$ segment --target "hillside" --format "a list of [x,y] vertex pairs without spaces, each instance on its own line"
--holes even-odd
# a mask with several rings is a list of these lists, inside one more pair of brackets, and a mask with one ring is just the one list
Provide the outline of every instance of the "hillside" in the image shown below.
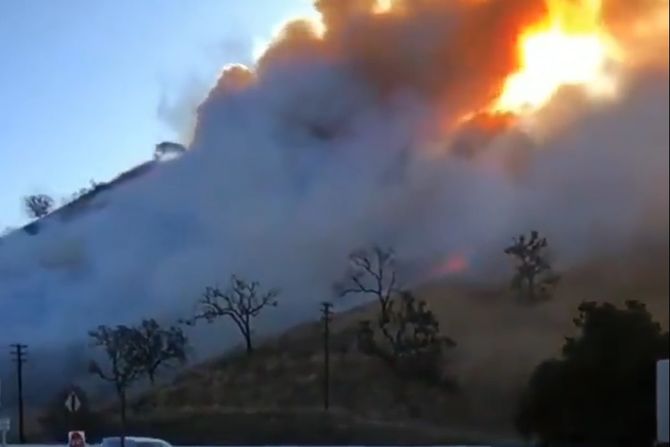
[[543,359],[557,354],[564,337],[573,331],[572,320],[577,304],[584,300],[605,299],[619,304],[628,298],[644,301],[664,327],[668,325],[668,247],[657,247],[649,250],[639,250],[624,257],[590,263],[566,273],[554,301],[535,307],[519,306],[505,286],[485,288],[466,284],[433,284],[417,291],[438,315],[444,332],[459,342],[448,366],[459,382],[459,389],[453,392],[423,384],[402,382],[381,363],[358,352],[355,345],[355,324],[370,308],[361,308],[339,315],[333,323],[331,391],[332,410],[328,416],[321,409],[322,372],[321,331],[319,323],[302,325],[266,342],[249,358],[239,351],[196,366],[180,375],[172,383],[138,397],[133,404],[133,425],[137,430],[189,442],[282,442],[313,443],[338,441],[352,443],[433,443],[515,439],[512,421],[519,393],[533,367]]
[[20,230],[30,235],[34,235],[39,234],[41,223],[57,219],[61,221],[67,221],[79,217],[87,211],[105,206],[104,203],[95,200],[103,193],[110,191],[133,180],[145,175],[151,171],[155,166],[155,162],[150,161],[141,164],[129,170],[122,173],[109,182],[97,183],[89,190],[84,189],[82,194],[71,201],[57,208],[43,218],[37,219],[23,226]]

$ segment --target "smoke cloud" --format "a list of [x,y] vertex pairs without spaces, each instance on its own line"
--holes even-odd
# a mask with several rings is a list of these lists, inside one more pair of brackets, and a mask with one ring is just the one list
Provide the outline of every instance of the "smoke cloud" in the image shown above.
[[[492,115],[485,110],[500,93],[506,77],[518,67],[517,36],[548,11],[541,0],[395,1],[390,12],[374,12],[374,1],[321,0],[316,3],[326,30],[304,20],[290,23],[254,67],[228,66],[199,108],[189,152],[177,159],[155,164],[144,174],[100,193],[67,220],[57,215],[44,219],[36,236],[20,230],[0,240],[0,342],[20,341],[49,350],[85,343],[87,330],[99,324],[118,324],[153,315],[169,321],[191,313],[193,302],[205,285],[224,284],[232,272],[281,289],[280,306],[262,319],[259,333],[279,330],[315,315],[320,301],[331,297],[331,284],[339,278],[350,250],[372,243],[393,246],[404,266],[435,265],[454,253],[467,254],[468,270],[461,273],[480,281],[497,281],[507,273],[500,251],[512,235],[535,228],[548,235],[562,268],[605,254],[614,254],[642,240],[667,243],[668,227],[668,57],[658,54],[639,64],[618,63],[620,83],[617,98],[594,100],[580,87],[565,88],[532,116]],[[623,47],[634,39],[620,21],[630,14],[644,21],[659,2],[604,1],[608,23]],[[237,344],[234,329],[198,329],[217,342],[198,342],[203,353]],[[667,29],[652,36],[655,42],[667,41]],[[406,274],[405,282],[415,284],[422,276]],[[463,116],[479,116],[461,126]]]

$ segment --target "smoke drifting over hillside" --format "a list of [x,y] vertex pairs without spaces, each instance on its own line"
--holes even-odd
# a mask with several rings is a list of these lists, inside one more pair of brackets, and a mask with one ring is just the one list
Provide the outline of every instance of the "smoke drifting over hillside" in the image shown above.
[[[522,0],[405,0],[379,5],[370,0],[319,0],[317,4],[325,29],[305,21],[291,22],[254,67],[228,66],[199,109],[191,149],[178,159],[160,163],[144,175],[97,195],[74,219],[46,218],[35,236],[19,231],[0,241],[0,341],[18,340],[48,349],[83,340],[88,329],[100,323],[126,323],[148,315],[174,319],[190,311],[194,298],[207,284],[224,283],[233,272],[282,289],[281,306],[264,320],[262,330],[280,329],[315,314],[319,302],[328,297],[350,250],[373,242],[394,247],[403,265],[435,266],[454,255],[467,258],[457,273],[481,280],[495,280],[507,272],[501,250],[512,235],[533,228],[547,234],[562,266],[621,250],[641,240],[668,243],[668,110],[667,1],[604,0],[596,12],[598,25],[578,23],[566,4],[593,8],[593,2]],[[495,107],[510,75],[523,68],[519,37],[556,13],[569,32],[602,34],[617,45],[602,70],[616,82],[606,95],[594,95],[592,85],[559,86],[550,99],[528,110]],[[658,50],[648,55],[636,48],[642,40]],[[233,338],[222,338],[217,348],[235,343]],[[642,25],[630,28],[624,20],[639,21]],[[405,280],[419,281],[421,274]]]

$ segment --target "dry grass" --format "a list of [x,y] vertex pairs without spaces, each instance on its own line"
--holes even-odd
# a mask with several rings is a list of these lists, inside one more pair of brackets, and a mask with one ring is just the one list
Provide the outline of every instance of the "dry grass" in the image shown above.
[[[321,334],[317,323],[299,326],[266,343],[250,358],[240,352],[202,364],[181,375],[170,385],[141,397],[135,404],[138,414],[157,418],[154,422],[171,420],[171,426],[181,425],[176,420],[216,414],[224,419],[237,420],[239,428],[225,436],[215,435],[217,441],[297,442],[301,441],[386,442],[416,436],[415,442],[451,439],[499,439],[514,436],[512,421],[519,394],[533,368],[545,358],[558,354],[565,336],[574,332],[573,320],[578,304],[585,300],[604,300],[620,303],[630,298],[645,302],[658,320],[668,327],[668,249],[662,248],[612,260],[605,260],[585,265],[566,273],[553,301],[532,307],[519,305],[505,286],[484,288],[465,284],[433,284],[417,291],[418,296],[426,300],[438,316],[444,332],[459,342],[448,365],[460,383],[460,391],[453,393],[423,384],[401,382],[380,363],[357,352],[354,345],[355,325],[370,309],[358,309],[338,317],[333,324],[332,399],[335,415],[326,420],[320,409],[322,380]],[[402,423],[406,427],[403,433],[379,430],[390,423]],[[280,424],[259,422],[272,414]],[[417,426],[425,436],[419,438]],[[250,429],[255,420],[258,426]]]

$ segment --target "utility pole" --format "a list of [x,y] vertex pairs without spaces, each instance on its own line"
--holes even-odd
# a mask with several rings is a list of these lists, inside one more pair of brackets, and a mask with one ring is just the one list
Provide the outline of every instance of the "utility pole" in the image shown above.
[[324,368],[323,399],[324,410],[328,411],[330,403],[330,348],[329,344],[330,330],[330,322],[332,318],[332,303],[323,301],[321,310],[322,314],[323,329]]
[[19,440],[20,444],[25,444],[24,421],[23,383],[23,365],[26,361],[27,351],[28,345],[17,343],[11,345],[11,353],[12,359],[17,365],[17,378],[18,400],[19,421],[18,422]]

